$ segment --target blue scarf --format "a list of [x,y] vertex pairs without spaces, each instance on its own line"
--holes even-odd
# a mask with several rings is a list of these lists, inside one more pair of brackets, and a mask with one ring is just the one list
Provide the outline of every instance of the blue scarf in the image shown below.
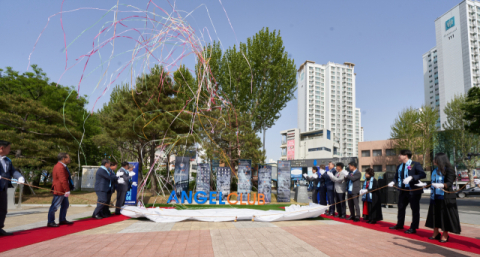
[[[348,190],[349,194],[352,194],[353,182],[350,180],[349,179]],[[357,170],[355,170],[350,174],[353,176]]]
[[[432,172],[431,177],[431,183],[439,183],[443,184],[445,182],[444,180],[444,176],[438,170],[438,168],[437,168]],[[444,199],[444,191],[443,191],[440,189],[431,187],[431,200],[440,199]]]
[[[401,178],[401,176],[403,164],[399,165],[398,172],[398,187],[401,188],[402,188],[403,179],[405,179],[409,176],[408,173],[408,168],[411,164],[412,162],[413,161],[409,159],[405,165],[405,167],[404,178]],[[406,188],[410,188],[410,185],[408,184],[405,185]]]
[[[362,201],[366,202],[364,201],[372,202],[372,193],[367,193],[362,196]],[[369,190],[371,190],[373,185],[373,179],[375,178],[371,177],[369,183],[368,191]],[[363,189],[367,189],[366,186],[366,184],[367,180],[364,181]]]
[[[110,177],[110,172],[106,167],[102,165],[101,168],[105,170]],[[111,179],[110,182],[109,187],[111,187]]]

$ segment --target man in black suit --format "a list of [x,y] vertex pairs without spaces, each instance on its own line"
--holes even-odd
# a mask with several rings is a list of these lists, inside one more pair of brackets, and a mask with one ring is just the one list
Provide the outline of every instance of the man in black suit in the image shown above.
[[360,183],[361,176],[361,172],[357,170],[357,163],[353,162],[349,162],[349,170],[353,171],[348,174],[345,178],[347,182],[347,192],[348,205],[350,212],[350,217],[346,220],[352,220],[356,222],[360,221],[360,216],[359,199],[358,195],[361,188]]
[[[312,166],[312,176],[308,176],[307,174],[303,174],[306,180],[313,183],[312,200],[313,203],[318,204],[319,202],[317,198],[317,195],[319,191],[320,180],[320,176],[318,170],[318,168],[314,166],[313,168]],[[325,203],[324,205],[326,205]]]
[[335,182],[331,180],[330,175],[329,177],[328,172],[332,173],[332,175],[336,175],[335,164],[334,166],[333,162],[329,162],[328,166],[325,173],[321,176],[324,181],[326,190],[326,199],[328,200],[328,204],[331,205],[327,211],[326,214],[328,216],[334,216],[335,214],[334,190]]
[[421,187],[416,186],[426,175],[420,163],[411,160],[412,154],[411,150],[400,150],[399,160],[403,164],[398,165],[396,171],[394,180],[387,185],[392,188],[395,184],[399,188],[409,190],[413,190],[415,191],[409,191],[399,190],[397,224],[389,229],[403,229],[405,218],[405,213],[407,205],[410,204],[412,212],[412,223],[409,229],[404,232],[410,234],[416,233],[416,229],[419,229],[420,211],[420,207],[419,203],[424,189],[415,190]]
[[9,233],[3,230],[5,220],[8,208],[7,204],[7,190],[9,187],[13,187],[11,181],[12,178],[16,179],[20,183],[25,183],[25,180],[21,173],[15,170],[10,159],[7,156],[10,152],[11,143],[0,139],[0,236],[10,236],[14,233]]
[[127,162],[123,162],[121,163],[122,167],[119,170],[116,175],[120,178],[121,176],[126,183],[117,185],[117,197],[115,213],[116,215],[120,215],[121,213],[121,207],[124,206],[127,192],[130,190],[132,183],[132,179],[130,178],[136,174],[132,171],[128,171],[131,165],[133,169],[133,165],[132,165]]
[[126,182],[122,178],[118,178],[114,173],[110,171],[110,161],[104,158],[101,163],[103,165],[97,170],[96,174],[95,189],[98,199],[97,202],[97,206],[93,213],[92,217],[99,219],[106,217],[104,209],[109,209],[108,205],[111,195],[114,190],[115,183],[122,184]]
[[[116,180],[113,184],[112,182],[112,190],[108,193],[107,194],[107,200],[106,204],[109,205],[111,205],[111,198],[113,194],[117,188],[117,182]],[[106,169],[108,169],[109,173],[114,174],[115,174],[115,170],[117,169],[117,163],[115,162],[110,162],[110,167]],[[109,217],[112,215],[108,206],[104,206],[106,207],[103,210],[103,217]],[[118,192],[117,195],[118,197]]]

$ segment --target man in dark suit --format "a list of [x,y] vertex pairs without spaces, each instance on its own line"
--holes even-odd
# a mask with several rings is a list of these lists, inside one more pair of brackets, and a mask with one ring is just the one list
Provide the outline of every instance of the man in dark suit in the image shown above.
[[333,162],[329,162],[328,166],[325,173],[321,176],[324,181],[326,192],[326,199],[328,200],[328,204],[331,205],[328,210],[327,213],[328,216],[334,216],[335,214],[334,190],[335,182],[331,180],[330,175],[329,177],[328,172],[330,172],[334,175],[336,175],[335,164],[334,166]]
[[357,163],[353,162],[349,162],[349,170],[354,170],[351,172],[344,178],[347,182],[347,191],[348,205],[350,212],[350,217],[346,220],[352,220],[356,222],[360,221],[360,215],[359,200],[358,196],[361,188],[360,183],[361,176],[361,172],[357,170]]
[[17,179],[18,183],[25,184],[25,180],[21,173],[15,170],[10,159],[7,156],[10,152],[11,143],[0,139],[0,236],[9,236],[14,234],[12,233],[8,233],[3,230],[5,220],[8,208],[7,204],[7,190],[9,187],[13,187],[11,181],[12,178]]
[[[117,188],[117,182],[116,180],[113,184],[112,182],[112,190],[108,193],[107,194],[107,200],[106,204],[109,205],[111,205],[111,198],[113,194]],[[110,162],[110,166],[108,169],[109,172],[115,174],[115,170],[117,169],[117,163],[115,162]],[[110,217],[111,215],[110,209],[107,205],[106,208],[103,209],[103,216],[106,217]],[[117,196],[118,198],[118,193]]]
[[317,167],[312,167],[312,176],[308,176],[307,174],[303,174],[306,180],[313,183],[312,200],[313,203],[317,204],[319,203],[318,200],[317,195],[319,191],[320,180],[320,176]]
[[59,153],[57,158],[58,160],[57,164],[54,167],[52,173],[52,187],[51,187],[53,195],[52,203],[48,213],[48,220],[47,227],[58,227],[58,224],[55,223],[55,213],[60,206],[59,224],[62,225],[70,225],[74,223],[66,220],[66,216],[67,210],[69,206],[69,202],[68,198],[70,194],[70,191],[74,189],[73,181],[72,181],[70,173],[67,166],[71,161],[70,156],[66,153]]
[[131,177],[135,175],[134,171],[129,171],[129,167],[132,166],[127,162],[122,162],[122,166],[117,173],[117,177],[122,178],[126,183],[117,185],[117,196],[115,213],[116,215],[120,215],[121,207],[124,206],[127,192],[129,191],[132,183]]
[[104,208],[109,209],[109,206],[107,206],[108,198],[111,194],[113,192],[115,183],[123,184],[124,182],[122,178],[117,178],[116,174],[109,170],[110,166],[110,161],[104,158],[101,163],[103,165],[97,170],[96,174],[95,189],[98,199],[97,202],[97,206],[93,213],[92,217],[99,219],[105,218],[104,213],[105,213]]
[[409,204],[412,211],[412,223],[409,229],[404,232],[410,234],[416,233],[416,229],[419,229],[420,211],[420,205],[419,203],[424,189],[418,189],[419,187],[415,185],[419,183],[421,179],[425,178],[426,175],[420,163],[411,160],[412,154],[411,150],[401,150],[399,157],[401,164],[397,166],[394,180],[387,185],[392,188],[395,184],[399,188],[407,190],[415,190],[413,191],[409,191],[399,190],[397,224],[389,229],[403,229],[405,218],[405,213],[407,205]]

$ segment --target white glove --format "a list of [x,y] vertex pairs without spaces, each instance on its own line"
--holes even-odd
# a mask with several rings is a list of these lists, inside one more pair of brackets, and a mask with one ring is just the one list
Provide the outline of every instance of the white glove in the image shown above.
[[408,177],[403,180],[403,183],[406,185],[410,184],[408,183],[413,179],[412,176],[410,176]]
[[349,173],[345,170],[342,170],[341,173],[342,174],[345,176],[348,176]]
[[388,186],[389,187],[393,187],[394,186],[394,182],[393,181],[389,183]]
[[311,176],[316,179],[317,177],[318,179],[318,173],[317,175],[316,173]]
[[137,186],[137,182],[133,182],[132,185],[133,186]]
[[[475,179],[474,182],[475,184],[480,185],[480,179]],[[0,178],[1,178],[1,177],[0,176]]]
[[136,173],[132,171],[133,172],[129,172],[129,177],[131,177],[135,176]]
[[359,195],[362,195],[368,192],[368,190],[366,189],[361,189],[359,193],[361,194]]
[[119,178],[117,182],[119,184],[124,184],[125,182],[123,178]]
[[25,180],[23,176],[18,178],[18,183],[24,184],[25,182]]
[[307,178],[307,174],[306,173],[302,175],[304,176],[302,177]]
[[333,177],[334,175],[329,171],[328,170],[327,174],[329,177]]
[[124,172],[120,171],[116,173],[118,174],[115,176],[120,177],[124,175]]
[[417,184],[414,185],[418,187],[423,187],[427,185],[426,183],[419,181],[419,183]]
[[64,196],[67,197],[69,197],[70,193],[70,191],[69,191],[67,192],[66,192]]
[[435,188],[441,189],[444,188],[444,184],[442,183],[432,183],[431,185]]

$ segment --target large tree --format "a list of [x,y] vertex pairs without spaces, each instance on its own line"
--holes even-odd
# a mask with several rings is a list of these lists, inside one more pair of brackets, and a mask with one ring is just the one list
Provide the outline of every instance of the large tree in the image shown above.
[[420,137],[418,137],[419,142],[419,150],[423,156],[423,166],[425,170],[428,164],[432,164],[430,156],[436,142],[436,136],[437,132],[436,123],[439,118],[438,110],[433,108],[428,105],[424,105],[419,109],[418,114],[418,121],[414,124],[416,124],[416,129],[419,131]]
[[466,129],[468,132],[480,135],[480,87],[472,87],[468,92],[465,102],[466,103],[462,106],[462,110],[466,113],[464,113],[464,120],[470,121],[466,125]]
[[396,150],[407,149],[411,150],[414,155],[414,159],[418,158],[417,154],[419,147],[419,137],[420,135],[417,123],[419,119],[419,114],[417,110],[411,107],[405,109],[400,112],[398,117],[395,119],[394,123],[391,127],[391,138],[395,140],[395,146]]
[[456,162],[464,165],[468,172],[471,183],[471,186],[474,186],[473,177],[473,169],[475,169],[477,164],[480,160],[480,156],[471,156],[470,154],[480,152],[480,136],[468,132],[465,128],[471,125],[470,121],[465,120],[465,112],[462,108],[465,104],[466,100],[464,96],[455,96],[451,101],[446,104],[444,111],[448,119],[444,122],[443,127],[448,133],[450,140],[453,144]]

